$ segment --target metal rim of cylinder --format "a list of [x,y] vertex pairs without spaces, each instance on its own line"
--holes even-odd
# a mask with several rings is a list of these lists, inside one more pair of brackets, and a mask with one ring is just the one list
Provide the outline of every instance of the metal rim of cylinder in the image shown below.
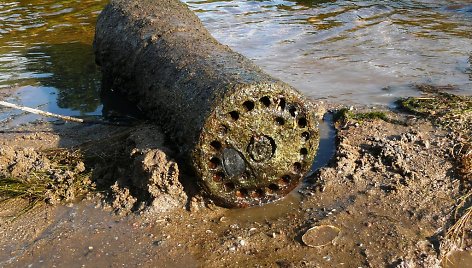
[[289,88],[270,85],[256,86],[241,88],[227,98],[215,109],[206,123],[200,138],[200,142],[195,151],[196,164],[199,168],[203,182],[203,186],[208,194],[221,205],[232,207],[244,207],[263,204],[282,198],[297,186],[304,175],[310,168],[317,150],[319,138],[317,130],[318,122],[316,118],[310,111],[301,95]]

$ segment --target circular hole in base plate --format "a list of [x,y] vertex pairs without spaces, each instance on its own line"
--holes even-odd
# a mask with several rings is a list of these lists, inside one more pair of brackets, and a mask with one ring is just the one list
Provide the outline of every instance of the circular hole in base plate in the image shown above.
[[225,190],[229,192],[229,191],[233,191],[235,189],[235,185],[233,183],[229,182],[227,183],[225,183]]
[[255,105],[253,101],[245,101],[243,104],[243,105],[247,111],[250,111],[254,109]]
[[295,162],[293,165],[293,170],[295,173],[299,173],[301,171],[302,165],[300,162]]
[[237,197],[244,198],[248,196],[248,191],[246,189],[242,188],[236,191],[236,195]]
[[268,186],[269,190],[272,190],[270,191],[274,192],[279,190],[279,186],[276,184],[271,184]]
[[215,140],[216,141],[212,141],[210,144],[214,149],[219,150],[221,149],[222,145],[220,142]]
[[213,181],[216,182],[221,182],[224,178],[225,176],[223,172],[217,172],[213,177]]
[[230,112],[229,114],[234,121],[235,121],[239,119],[239,112],[235,111]]
[[307,122],[306,118],[299,118],[298,120],[298,124],[300,128],[305,128],[307,126]]
[[216,157],[214,157],[210,159],[209,167],[214,169],[215,168],[217,167],[221,164],[221,160],[218,158]]
[[300,154],[304,156],[308,154],[308,150],[306,148],[302,148],[301,150],[300,148]]
[[277,124],[281,126],[285,124],[285,120],[281,117],[277,117],[275,120]]
[[264,106],[269,107],[271,103],[270,98],[267,96],[265,96],[261,98],[260,101]]

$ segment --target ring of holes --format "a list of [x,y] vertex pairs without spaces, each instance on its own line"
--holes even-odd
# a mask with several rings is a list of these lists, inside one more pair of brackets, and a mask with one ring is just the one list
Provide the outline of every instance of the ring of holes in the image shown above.
[[[245,101],[243,104],[247,111],[253,110],[255,105],[253,101]],[[259,100],[264,106],[269,107],[271,103],[269,96],[264,96]],[[248,197],[248,191],[242,187],[240,190],[236,191],[241,197]],[[228,113],[234,121],[239,120],[239,112],[235,111]],[[299,127],[304,128],[307,124],[306,118],[299,118],[298,123]],[[269,190],[273,192],[277,191],[281,188],[276,184],[270,184],[268,187]],[[218,172],[213,179],[216,181],[220,181],[224,178],[224,174],[222,172]],[[235,186],[233,183],[229,182],[224,185],[226,190],[230,191],[234,190]],[[284,98],[281,98],[278,105],[281,110],[284,110],[286,106],[286,102]],[[215,167],[221,163],[220,159],[215,157],[210,160],[211,164],[215,166]],[[219,150],[221,147],[221,143],[217,141],[210,142],[215,149]],[[282,182],[287,185],[291,179],[289,175],[282,176]],[[281,125],[285,125],[285,120],[281,117],[277,117],[276,120],[277,124]],[[289,109],[289,113],[294,117],[296,116],[296,109],[293,105]],[[257,196],[261,197],[265,194],[264,190],[258,189],[254,192]],[[301,168],[301,164],[297,161],[294,165],[294,169],[297,173]],[[302,135],[306,142],[310,137],[310,134],[307,132],[303,132]],[[300,155],[307,155],[308,151],[305,147],[300,150]],[[222,132],[227,132],[227,127],[223,126]]]

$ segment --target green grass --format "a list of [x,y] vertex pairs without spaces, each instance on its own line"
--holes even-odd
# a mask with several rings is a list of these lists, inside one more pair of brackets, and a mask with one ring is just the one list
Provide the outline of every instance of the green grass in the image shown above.
[[[52,150],[46,150],[41,152],[51,163],[51,167],[47,170],[43,170],[31,172],[26,176],[16,177],[5,175],[0,175],[0,204],[5,204],[16,199],[22,199],[26,201],[26,205],[15,210],[14,215],[10,215],[9,217],[15,218],[27,212],[41,204],[60,202],[71,202],[70,197],[77,198],[83,196],[87,193],[94,190],[94,185],[90,182],[91,175],[91,171],[83,168],[78,168],[78,164],[82,163],[83,157],[80,151],[71,151],[64,149],[56,149]],[[57,179],[61,176],[68,176],[67,179]],[[70,196],[71,190],[73,194]]]
[[424,97],[411,97],[402,99],[398,102],[400,107],[414,114],[431,118],[436,123],[444,127],[450,128],[455,131],[462,131],[466,135],[470,136],[472,133],[472,97],[464,96],[460,96],[442,92],[433,94]]
[[377,111],[358,113],[353,112],[347,108],[342,108],[335,113],[334,118],[333,118],[335,122],[346,122],[350,120],[353,120],[361,122],[368,120],[374,120],[378,119],[383,120],[388,122],[392,121],[387,115],[385,112]]

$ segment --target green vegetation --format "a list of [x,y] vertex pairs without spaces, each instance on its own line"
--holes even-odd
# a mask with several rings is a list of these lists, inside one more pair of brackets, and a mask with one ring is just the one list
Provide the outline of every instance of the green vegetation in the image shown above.
[[73,201],[83,196],[95,188],[91,181],[91,171],[86,169],[82,161],[83,157],[80,151],[71,151],[63,149],[41,151],[41,157],[38,161],[50,164],[40,164],[46,168],[23,173],[16,177],[4,171],[0,176],[0,203],[11,202],[18,199],[22,199],[27,201],[25,206],[17,209],[10,217],[16,218],[34,208],[38,205],[46,203],[53,204],[68,202]]
[[443,92],[439,92],[426,97],[410,97],[399,101],[400,106],[406,110],[415,114],[435,119],[433,121],[444,127],[447,127],[455,131],[462,131],[465,135],[470,137],[472,132],[472,97],[464,96],[459,96]]
[[366,120],[373,120],[378,119],[390,122],[392,121],[387,115],[385,112],[377,111],[361,113],[357,113],[353,112],[347,108],[343,108],[341,109],[335,113],[334,117],[334,121],[337,122],[343,122],[345,123],[351,120],[362,122]]

